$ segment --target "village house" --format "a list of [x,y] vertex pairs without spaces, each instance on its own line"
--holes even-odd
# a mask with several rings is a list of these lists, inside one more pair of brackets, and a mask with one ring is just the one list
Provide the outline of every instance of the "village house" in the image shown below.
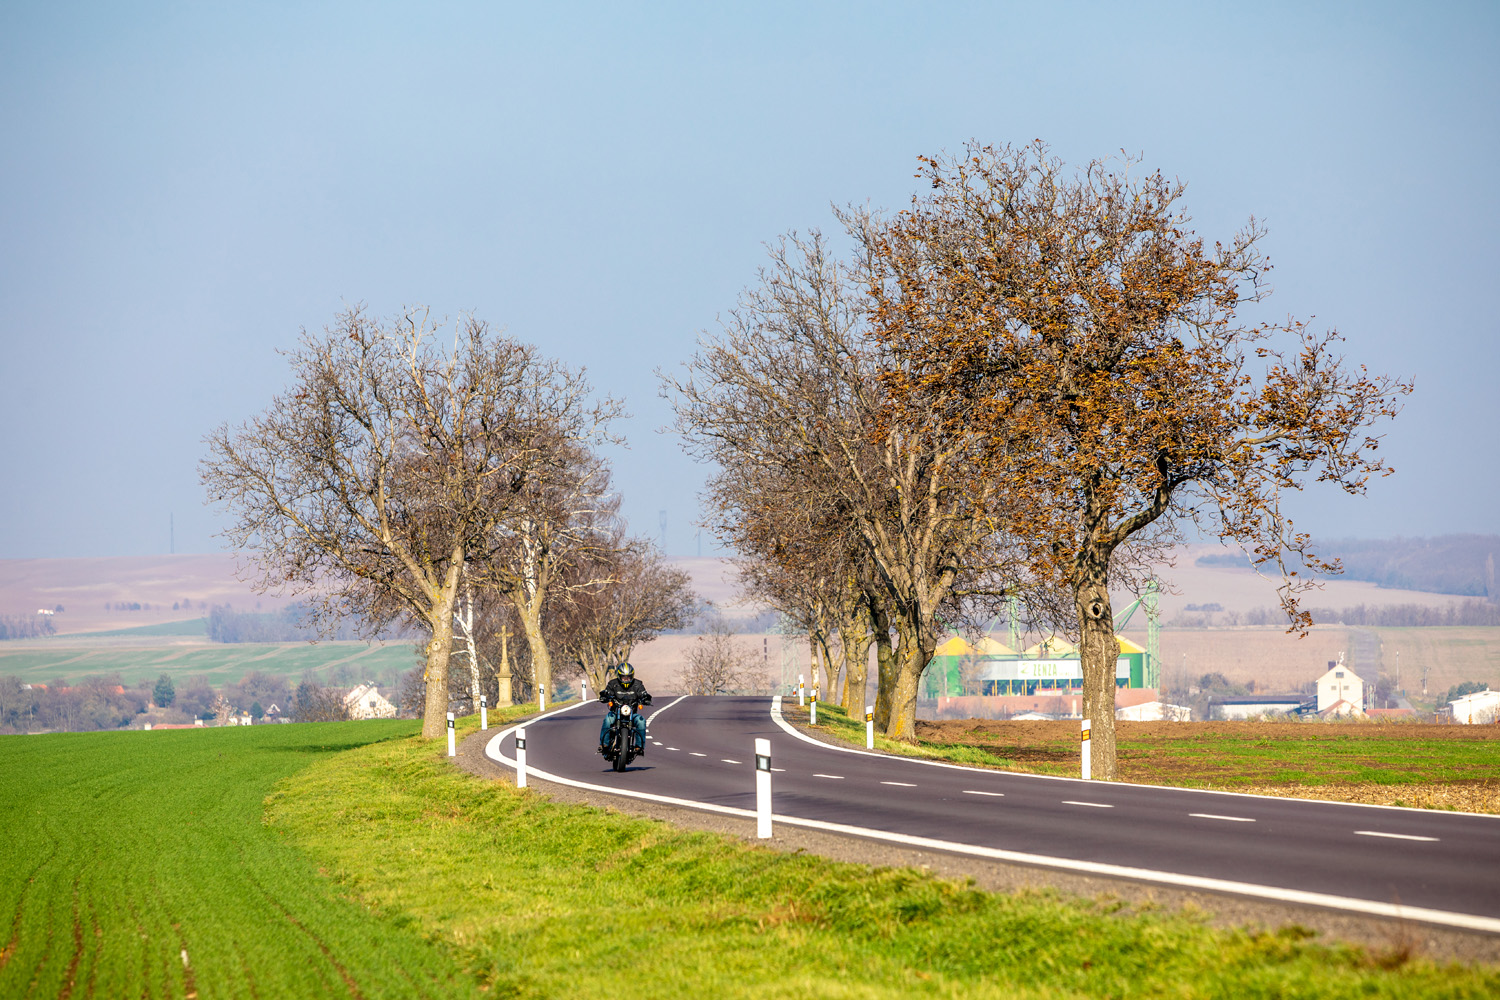
[[[1334,707],[1337,702],[1344,701],[1362,714],[1364,705],[1364,681],[1341,661],[1330,665],[1330,669],[1317,680],[1317,712],[1322,715]],[[1335,714],[1348,714],[1346,710]]]
[[379,718],[394,718],[396,714],[395,706],[382,696],[375,685],[367,683],[356,687],[345,696],[344,701],[349,710],[350,717],[359,720]]

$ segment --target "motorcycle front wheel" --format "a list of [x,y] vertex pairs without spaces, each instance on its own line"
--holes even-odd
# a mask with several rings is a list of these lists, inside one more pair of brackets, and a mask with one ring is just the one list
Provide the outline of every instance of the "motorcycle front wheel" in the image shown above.
[[622,724],[616,727],[615,740],[615,757],[613,763],[613,767],[616,772],[622,772],[626,769],[630,755],[629,751],[630,747],[627,724]]

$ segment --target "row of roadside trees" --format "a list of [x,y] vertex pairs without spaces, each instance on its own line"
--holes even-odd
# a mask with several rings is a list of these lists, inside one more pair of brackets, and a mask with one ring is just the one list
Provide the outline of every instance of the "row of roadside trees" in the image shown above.
[[1093,775],[1114,778],[1115,641],[1110,589],[1135,589],[1185,531],[1216,534],[1282,574],[1281,607],[1294,630],[1311,622],[1298,600],[1316,572],[1333,572],[1283,510],[1283,496],[1316,479],[1358,494],[1372,476],[1387,474],[1371,425],[1395,415],[1410,385],[1349,365],[1339,353],[1340,336],[1294,319],[1267,319],[1258,306],[1269,291],[1263,229],[1254,219],[1226,242],[1207,244],[1193,232],[1181,207],[1184,186],[1157,173],[1137,175],[1134,161],[1095,161],[1074,172],[1036,143],[1023,148],[970,146],[960,155],[920,159],[925,190],[902,212],[838,211],[842,256],[822,234],[785,236],[716,335],[706,335],[684,371],[662,374],[689,451],[714,467],[707,494],[715,531],[743,555],[748,586],[803,626],[826,664],[842,658],[845,706],[862,708],[870,647],[876,647],[875,722],[889,737],[912,737],[918,681],[946,627],[981,626],[1012,600],[1035,626],[1068,635],[1082,651],[1085,715],[1093,720]]
[[468,316],[447,332],[423,310],[411,310],[383,323],[356,306],[319,335],[305,332],[290,356],[292,383],[259,417],[214,431],[199,472],[210,498],[226,507],[232,520],[226,536],[254,557],[260,588],[306,592],[329,624],[354,617],[374,631],[401,624],[425,634],[423,735],[441,737],[454,688],[476,700],[486,688],[499,705],[554,688],[558,658],[600,686],[609,667],[628,655],[634,643],[690,621],[697,603],[686,575],[669,567],[646,542],[625,537],[599,445],[614,439],[609,425],[623,414],[619,400],[595,398],[583,371],[570,368]]

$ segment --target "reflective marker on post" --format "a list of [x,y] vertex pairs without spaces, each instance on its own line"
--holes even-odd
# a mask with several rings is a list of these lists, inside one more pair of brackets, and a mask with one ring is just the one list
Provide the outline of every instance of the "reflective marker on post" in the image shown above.
[[769,739],[757,738],[755,744],[756,785],[757,799],[757,837],[763,839],[772,838],[771,787],[771,764]]
[[873,749],[873,706],[867,705],[865,714],[866,730],[866,737],[867,749]]
[[480,699],[481,715],[481,726],[482,730],[487,730],[487,695],[481,695]]
[[1091,720],[1084,719],[1081,724],[1082,779],[1091,781]]
[[448,756],[452,757],[456,755],[455,732],[455,727],[454,714],[450,712],[446,714],[447,724]]
[[527,788],[526,751],[526,731],[524,727],[519,727],[516,732],[517,788]]

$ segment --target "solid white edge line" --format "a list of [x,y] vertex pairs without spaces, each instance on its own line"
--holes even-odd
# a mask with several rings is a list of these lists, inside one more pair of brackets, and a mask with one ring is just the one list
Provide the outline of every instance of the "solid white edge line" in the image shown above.
[[[1050,781],[1083,782],[1082,778],[1035,774],[990,768],[979,768],[947,762],[877,752],[830,743],[808,736],[786,722],[780,711],[780,696],[774,696],[771,713],[773,721],[791,736],[825,749],[881,758],[887,760],[987,774],[1002,774],[1012,777]],[[1424,815],[1469,816],[1500,821],[1500,815],[1475,813],[1455,810],[1438,810],[1367,803],[1338,802],[1330,800],[1296,798],[1291,796],[1274,796],[1215,789],[1206,789],[1121,782],[1122,787],[1159,789],[1169,791],[1283,802],[1287,801],[1312,802],[1332,806],[1346,806],[1356,808],[1393,810]]]
[[1255,818],[1227,816],[1215,814],[1199,813],[1190,813],[1189,816],[1195,818],[1204,818],[1216,820],[1239,822],[1257,822]]
[[1357,830],[1352,833],[1359,835],[1412,841],[1435,842],[1439,842],[1441,838],[1425,836],[1402,834],[1362,830]]
[[[944,841],[773,813],[773,821],[799,827],[1018,864],[1170,885],[1177,887],[1295,903],[1389,918],[1411,920],[1500,934],[1500,919],[1364,900],[1293,889],[1287,889],[1096,862],[1078,861]],[[545,781],[620,796],[751,819],[757,816],[755,811],[582,782],[528,767],[528,774]],[[516,762],[500,753],[498,744],[518,727],[514,725],[492,737],[486,744],[486,756],[514,768]],[[533,722],[577,708],[577,704],[526,721]]]

